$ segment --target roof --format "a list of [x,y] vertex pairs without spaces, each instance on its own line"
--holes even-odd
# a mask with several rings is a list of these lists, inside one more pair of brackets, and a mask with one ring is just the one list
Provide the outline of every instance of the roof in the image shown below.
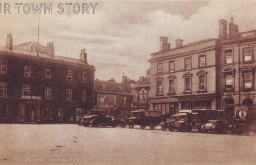
[[139,83],[137,87],[139,87],[150,86],[150,80],[146,79],[145,81]]
[[17,45],[12,46],[15,48],[18,47],[22,47],[27,45],[38,46],[40,47],[47,48],[46,46],[39,44],[37,43],[39,42],[31,41],[29,42],[27,42]]
[[131,94],[132,88],[132,87],[127,84],[122,83],[118,83],[111,81],[105,81],[96,79],[95,82],[95,88],[97,92],[107,93],[122,94]]
[[[0,53],[4,54],[13,55],[17,55],[21,57],[28,57],[30,56],[37,57],[37,53],[36,51],[26,50],[19,48],[25,45],[37,45],[37,42],[31,41],[32,42],[28,42],[21,44],[13,46],[13,50],[11,50],[5,46],[0,46]],[[54,56],[56,57],[53,57],[46,53],[40,52],[39,53],[39,57],[47,59],[50,59],[51,61],[56,60],[61,62],[65,62],[79,64],[91,66],[91,65],[88,64],[83,62],[82,60],[73,58],[65,57],[57,55]],[[42,46],[44,45],[40,45],[38,46],[43,47],[47,48],[48,47]],[[79,57],[79,54],[76,56]]]

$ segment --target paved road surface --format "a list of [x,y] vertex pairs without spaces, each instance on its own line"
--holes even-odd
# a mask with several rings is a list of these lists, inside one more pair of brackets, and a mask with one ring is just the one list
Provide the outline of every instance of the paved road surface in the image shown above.
[[256,164],[256,134],[238,136],[240,135],[223,134],[199,133],[192,131],[191,133],[185,132],[177,132],[161,131],[159,126],[154,131],[147,128],[143,130],[138,127],[131,129],[118,127],[114,128],[110,127],[105,128],[101,127],[97,128],[80,126],[73,124],[32,125],[26,124],[0,124],[0,164],[28,165],[52,164],[65,165],[79,164],[84,165],[154,165],[192,164],[201,165],[211,164],[215,165],[220,164],[252,165]]

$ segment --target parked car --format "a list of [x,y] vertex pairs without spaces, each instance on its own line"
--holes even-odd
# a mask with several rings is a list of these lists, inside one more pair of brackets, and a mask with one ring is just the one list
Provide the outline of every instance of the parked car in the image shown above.
[[118,121],[113,117],[109,116],[106,115],[106,111],[105,110],[95,109],[91,109],[90,112],[90,114],[86,116],[82,117],[82,124],[85,128],[86,127],[90,125],[92,125],[94,127],[98,127],[100,125],[104,126],[102,127],[110,126],[114,127],[118,125]]
[[156,126],[160,124],[161,118],[161,112],[156,110],[140,110],[136,111],[131,111],[131,117],[126,120],[128,120],[129,128],[133,128],[135,124],[136,125],[140,125],[141,128],[144,129],[147,127],[145,126],[150,126],[150,129],[154,129]]
[[202,133],[203,132],[208,132],[208,131],[216,133],[224,133],[228,132],[228,126],[226,120],[226,111],[224,110],[215,110],[210,112],[212,113],[211,116],[211,120],[206,121],[206,123],[202,124],[200,129]]
[[175,131],[173,130],[178,129],[180,131],[189,131],[189,133],[192,129],[191,122],[191,116],[192,110],[180,110],[179,113],[175,114],[170,116],[170,119],[166,121],[161,124],[161,128],[164,132],[167,128],[168,129],[171,131]]

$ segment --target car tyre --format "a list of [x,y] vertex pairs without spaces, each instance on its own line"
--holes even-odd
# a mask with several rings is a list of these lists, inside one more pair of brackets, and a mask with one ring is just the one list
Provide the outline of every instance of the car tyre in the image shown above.
[[124,128],[126,127],[126,124],[123,120],[121,123],[121,127]]
[[151,124],[150,127],[151,130],[155,129],[155,124]]
[[172,125],[169,126],[169,131],[172,131],[170,132],[174,131],[174,126]]
[[84,128],[85,127],[88,127],[90,125],[87,123],[83,123]]
[[129,128],[134,128],[134,125],[133,121],[129,121]]
[[162,123],[161,126],[161,130],[164,131],[166,130],[166,126],[167,124],[166,123]]

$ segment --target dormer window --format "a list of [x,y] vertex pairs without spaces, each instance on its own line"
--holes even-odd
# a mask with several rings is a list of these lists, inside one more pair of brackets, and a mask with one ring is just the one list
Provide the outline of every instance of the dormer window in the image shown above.
[[72,70],[68,70],[67,79],[67,80],[71,81],[72,80],[72,76],[73,74]]
[[31,73],[31,67],[29,66],[25,66],[24,71],[24,77],[30,77]]
[[105,91],[106,89],[106,85],[105,84],[101,84],[100,87],[100,89]]
[[51,69],[46,69],[46,79],[51,79]]
[[5,61],[1,61],[1,74],[6,74],[7,72],[7,62]]

